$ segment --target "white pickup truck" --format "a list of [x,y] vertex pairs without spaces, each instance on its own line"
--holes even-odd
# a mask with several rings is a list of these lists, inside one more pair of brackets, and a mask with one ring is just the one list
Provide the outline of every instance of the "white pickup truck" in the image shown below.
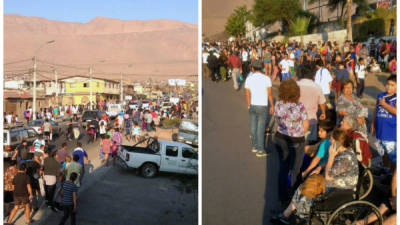
[[182,143],[163,140],[159,140],[152,138],[144,140],[133,146],[122,145],[119,147],[117,161],[121,167],[138,169],[141,175],[146,178],[154,177],[158,171],[196,175],[198,174],[198,153],[194,150],[192,146]]

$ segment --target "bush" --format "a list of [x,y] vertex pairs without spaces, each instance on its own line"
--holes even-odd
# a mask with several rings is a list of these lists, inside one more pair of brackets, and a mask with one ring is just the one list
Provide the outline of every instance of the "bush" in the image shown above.
[[163,128],[164,127],[178,127],[181,121],[179,118],[174,118],[170,119],[166,119],[162,121]]

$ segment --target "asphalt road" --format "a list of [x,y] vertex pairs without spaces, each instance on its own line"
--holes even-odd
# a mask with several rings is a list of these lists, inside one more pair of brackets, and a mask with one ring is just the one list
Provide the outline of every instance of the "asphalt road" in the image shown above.
[[[222,224],[237,225],[247,225],[270,224],[271,214],[280,210],[277,197],[278,189],[278,170],[279,164],[278,155],[272,144],[272,136],[267,136],[266,147],[271,153],[265,158],[258,158],[251,151],[250,129],[249,118],[245,97],[244,90],[233,91],[233,81],[215,83],[207,78],[203,78],[203,113],[202,159],[203,221],[203,225],[218,225]],[[374,106],[377,94],[383,90],[387,74],[367,75],[365,95],[361,102],[371,110]],[[273,93],[275,97],[279,83],[274,82]]]

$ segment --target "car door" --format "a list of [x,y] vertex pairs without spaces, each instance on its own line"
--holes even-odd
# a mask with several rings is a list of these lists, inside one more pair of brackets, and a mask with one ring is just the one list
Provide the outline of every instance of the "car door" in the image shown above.
[[182,147],[182,151],[181,168],[183,171],[183,173],[192,174],[198,174],[198,155],[196,151],[192,148],[188,147]]
[[162,154],[161,166],[160,168],[162,171],[179,173],[180,171],[178,158],[179,148],[177,145],[172,145],[170,144],[165,146],[165,154]]

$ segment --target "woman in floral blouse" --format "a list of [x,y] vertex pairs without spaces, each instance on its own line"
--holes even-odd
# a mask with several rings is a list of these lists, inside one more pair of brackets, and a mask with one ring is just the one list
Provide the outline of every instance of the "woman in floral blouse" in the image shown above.
[[13,203],[13,190],[14,192],[13,180],[18,171],[17,170],[16,166],[16,162],[17,161],[14,160],[10,161],[10,165],[6,170],[4,174],[4,201],[5,213],[7,216],[10,212],[10,205],[12,201]]
[[362,106],[359,100],[353,93],[354,85],[351,79],[343,82],[341,88],[342,92],[337,101],[336,109],[338,116],[337,124],[339,125],[344,116],[349,116],[356,120],[357,120],[357,125],[354,130],[362,133],[365,135],[367,134],[367,130],[366,126],[365,119],[368,115],[368,109]]
[[[275,135],[274,142],[279,155],[280,161],[279,184],[279,196],[281,201],[285,201],[288,200],[291,194],[297,187],[301,179],[301,175],[300,170],[302,163],[304,153],[305,141],[305,136],[309,126],[309,122],[307,118],[306,110],[303,104],[299,102],[300,94],[300,88],[294,80],[290,79],[282,82],[279,88],[279,101],[276,102],[274,109],[274,114],[277,125],[277,131]],[[290,178],[290,184],[287,186],[288,175]],[[289,185],[292,190],[287,190]]]

